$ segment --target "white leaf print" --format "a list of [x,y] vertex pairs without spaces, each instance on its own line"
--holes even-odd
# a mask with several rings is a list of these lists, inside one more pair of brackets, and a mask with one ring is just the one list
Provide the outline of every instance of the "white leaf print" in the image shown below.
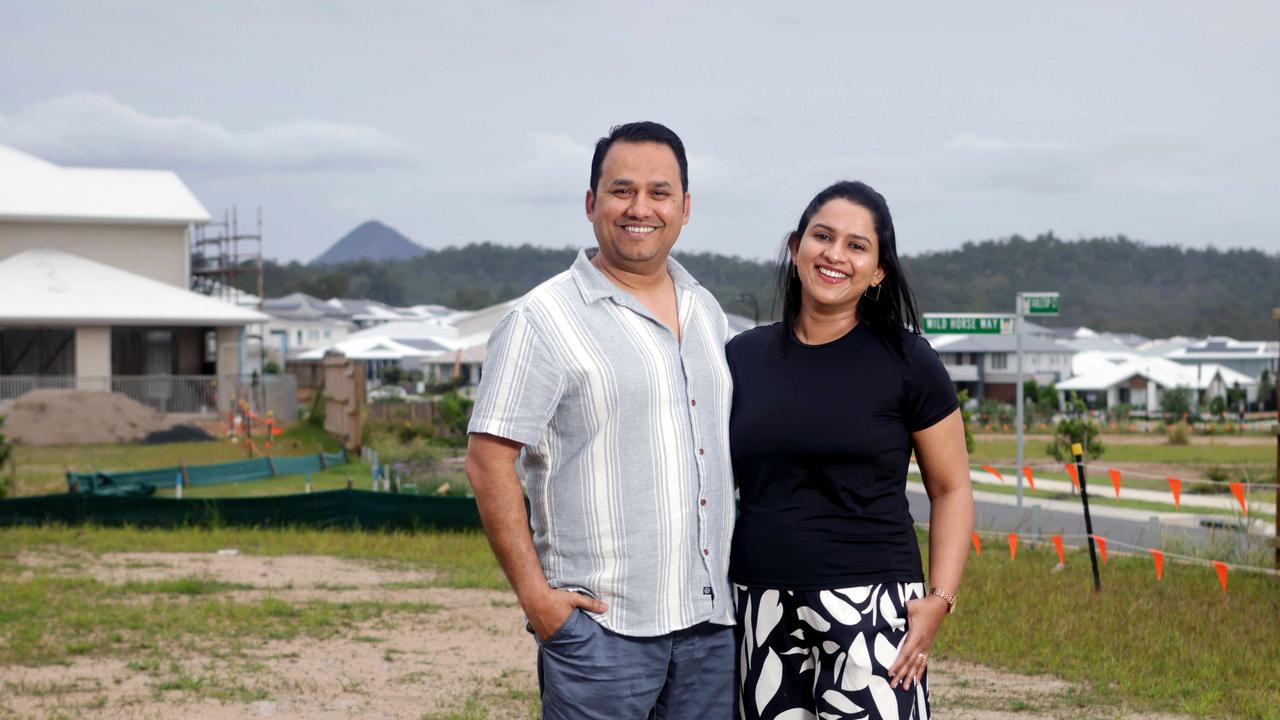
[[874,642],[874,649],[876,660],[886,669],[890,667],[896,659],[900,649],[895,645],[884,635],[877,635]]
[[821,712],[817,715],[823,720],[844,720],[844,714],[834,714],[826,712]]
[[831,627],[829,622],[820,616],[817,612],[806,606],[801,606],[795,611],[798,618],[804,621],[820,632],[827,632]]
[[919,720],[929,720],[930,715],[925,693],[926,692],[927,672],[926,677],[922,677],[920,682],[915,685],[916,696],[915,707],[918,710]]
[[908,599],[918,599],[924,597],[923,583],[911,583],[907,585],[908,591]]
[[780,687],[783,666],[781,660],[774,651],[770,648],[757,679],[754,695],[757,714],[764,715],[764,709]]
[[813,657],[811,655],[803,662],[799,671],[801,673],[814,669],[815,666]]
[[808,653],[808,649],[804,647],[799,646],[793,647],[781,653],[782,655],[803,654]]
[[839,683],[843,663],[846,657],[845,653],[841,652],[836,658],[832,675],[832,683]]
[[823,651],[829,654],[833,654],[837,652],[841,647],[836,643],[828,640],[829,641],[824,641],[822,647]]
[[859,586],[836,591],[848,597],[855,605],[865,602],[869,596],[873,586]]
[[791,708],[775,716],[775,720],[816,720],[815,715],[811,712],[803,708]]
[[791,636],[796,638],[802,641],[804,640],[804,634],[803,629],[797,629],[790,634]]
[[822,604],[838,623],[850,626],[856,625],[861,617],[860,613],[852,606],[830,591],[822,591],[819,596]]
[[779,600],[779,595],[778,591],[770,589],[760,595],[755,636],[755,643],[757,647],[763,646],[769,635],[781,620],[783,610]]
[[872,668],[870,655],[863,633],[859,633],[854,639],[850,646],[849,653],[841,680],[840,689],[848,691],[861,691],[867,687]]
[[894,691],[885,679],[878,676],[872,676],[869,684],[872,697],[881,718],[888,720],[898,720],[898,706]]
[[754,624],[752,621],[752,599],[748,596],[744,618],[745,618],[744,638],[747,655],[747,667],[750,668],[750,648],[754,647],[753,636],[753,630]]
[[822,700],[836,709],[846,713],[855,713],[860,712],[862,708],[837,691],[833,690],[828,690],[822,694]]
[[889,593],[885,592],[881,596],[879,605],[882,621],[886,625],[896,630],[900,630],[904,629],[906,623],[904,618],[899,617],[898,612],[892,601]]

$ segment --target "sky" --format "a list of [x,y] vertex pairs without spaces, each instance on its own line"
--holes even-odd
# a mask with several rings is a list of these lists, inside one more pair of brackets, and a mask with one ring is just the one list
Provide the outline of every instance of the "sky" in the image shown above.
[[1161,1],[1042,3],[1008,0],[978,3],[752,2],[652,2],[633,4],[544,0],[467,2],[81,2],[0,0],[0,142],[63,165],[169,169],[178,173],[215,217],[234,204],[243,218],[262,206],[266,256],[306,262],[364,220],[379,219],[430,249],[479,242],[581,247],[594,243],[583,209],[592,145],[616,123],[658,120],[681,134],[689,153],[692,213],[676,249],[772,258],[811,196],[836,179],[861,179],[884,193],[892,209],[901,253],[955,249],[968,241],[1052,232],[1066,239],[1122,234],[1150,245],[1280,250],[1280,202],[1276,201],[1280,122],[1280,4],[1260,2]]

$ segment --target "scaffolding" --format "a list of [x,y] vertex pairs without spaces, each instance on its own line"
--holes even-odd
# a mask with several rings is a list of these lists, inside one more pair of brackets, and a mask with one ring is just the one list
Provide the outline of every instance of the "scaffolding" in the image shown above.
[[222,221],[196,226],[192,240],[191,283],[193,290],[238,305],[248,304],[241,301],[247,293],[239,284],[242,280],[256,276],[257,308],[262,309],[264,298],[264,286],[262,244],[262,212],[259,206],[256,213],[256,229],[252,234],[239,228],[237,207],[224,210]]

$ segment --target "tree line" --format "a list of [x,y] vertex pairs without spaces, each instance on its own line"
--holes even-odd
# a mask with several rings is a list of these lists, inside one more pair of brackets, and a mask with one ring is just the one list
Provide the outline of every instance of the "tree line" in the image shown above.
[[[1086,326],[1099,331],[1130,332],[1150,337],[1224,335],[1245,339],[1269,339],[1277,336],[1271,309],[1280,306],[1280,255],[1242,249],[1222,250],[1143,245],[1123,236],[1068,241],[1047,233],[1029,239],[1019,236],[964,244],[960,249],[906,256],[902,262],[923,312],[1012,312],[1017,290],[1061,292],[1061,316],[1045,324]],[[394,305],[439,304],[459,309],[477,309],[518,296],[571,265],[577,249],[495,245],[488,242],[434,250],[412,259],[376,262],[367,260],[318,266],[267,261],[264,267],[266,292],[271,298],[299,291],[318,297],[370,298]],[[778,310],[774,302],[775,264],[712,253],[675,253],[678,260],[732,312],[750,317],[757,308],[762,319],[776,318]]]

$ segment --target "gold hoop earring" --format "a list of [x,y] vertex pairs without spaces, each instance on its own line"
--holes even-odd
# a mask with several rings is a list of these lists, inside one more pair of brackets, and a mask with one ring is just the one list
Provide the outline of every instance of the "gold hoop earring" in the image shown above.
[[[878,301],[879,297],[880,297],[881,287],[880,285],[873,285],[866,291],[864,291],[864,296],[868,299],[873,302]],[[876,291],[874,295],[871,295],[869,291],[873,289]]]

